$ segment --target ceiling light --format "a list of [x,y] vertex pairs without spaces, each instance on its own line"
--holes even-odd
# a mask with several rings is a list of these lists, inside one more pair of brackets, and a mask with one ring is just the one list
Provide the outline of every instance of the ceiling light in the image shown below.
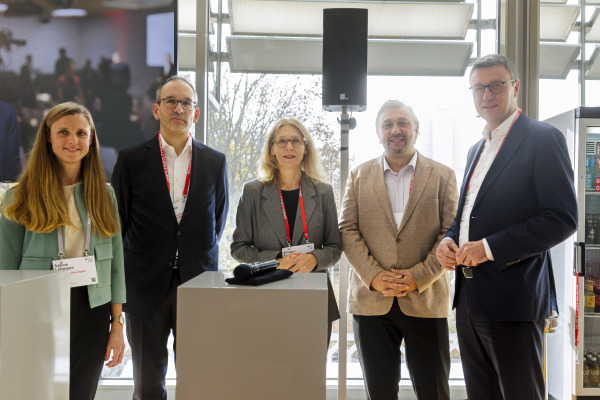
[[8,10],[8,5],[3,3],[0,3],[0,13],[2,13]]
[[59,18],[83,17],[87,15],[87,11],[82,9],[72,8],[66,8],[62,9],[56,9],[51,12],[51,16]]

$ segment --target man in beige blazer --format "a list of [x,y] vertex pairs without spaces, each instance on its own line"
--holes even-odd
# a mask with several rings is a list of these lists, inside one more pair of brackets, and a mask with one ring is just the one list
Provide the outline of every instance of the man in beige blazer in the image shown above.
[[455,175],[451,169],[416,152],[414,145],[419,133],[419,122],[412,109],[401,102],[392,100],[384,103],[377,115],[376,126],[379,139],[385,150],[384,155],[364,163],[351,172],[342,206],[340,225],[344,251],[352,267],[349,300],[349,312],[354,314],[354,333],[369,400],[397,400],[400,375],[400,344],[405,340],[405,357],[417,399],[450,399],[448,381],[450,362],[447,317],[449,309],[449,286],[447,274],[437,261],[435,250],[454,220],[457,206],[457,187]]

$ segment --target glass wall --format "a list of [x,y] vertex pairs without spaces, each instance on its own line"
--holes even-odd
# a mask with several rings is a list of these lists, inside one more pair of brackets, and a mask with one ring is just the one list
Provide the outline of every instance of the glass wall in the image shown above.
[[565,0],[558,2],[554,1],[540,2],[540,74],[539,97],[539,117],[543,120],[580,106],[600,106],[600,45],[600,2],[596,0]]
[[[224,237],[221,242],[221,264],[225,270],[238,265],[228,253],[235,225],[235,214],[243,184],[256,178],[256,164],[264,145],[264,139],[270,128],[279,118],[286,116],[296,117],[306,125],[317,142],[327,173],[327,181],[333,185],[340,206],[339,113],[324,112],[321,103],[321,73],[297,72],[309,66],[287,63],[288,71],[281,71],[285,63],[273,53],[277,40],[291,40],[290,48],[302,53],[307,59],[321,59],[320,47],[310,48],[315,35],[298,33],[322,24],[321,11],[308,14],[314,19],[304,20],[305,27],[290,27],[266,18],[278,14],[267,7],[260,9],[261,23],[270,27],[260,28],[254,36],[247,32],[255,28],[223,23],[220,47],[217,38],[218,24],[211,24],[210,47],[212,51],[209,78],[210,91],[219,103],[209,109],[207,143],[225,153],[228,159],[230,191],[230,212]],[[491,2],[467,1],[444,5],[448,13],[456,12],[456,19],[464,18],[464,31],[459,38],[439,29],[441,24],[427,25],[427,6],[440,6],[434,2],[394,2],[402,6],[426,24],[411,32],[404,32],[405,37],[395,37],[392,29],[386,33],[398,52],[378,60],[369,58],[369,68],[386,68],[386,74],[368,74],[367,111],[353,114],[358,126],[350,132],[350,169],[384,153],[375,131],[375,117],[380,106],[386,99],[397,99],[413,107],[421,123],[416,147],[419,152],[453,168],[460,187],[469,147],[479,139],[485,122],[477,117],[468,85],[469,64],[478,56],[496,51],[496,37],[497,5]],[[347,378],[361,380],[362,376],[352,332],[351,314],[345,327],[335,325],[328,355],[327,378],[338,378],[339,335],[347,335]],[[451,379],[463,379],[453,313],[450,315],[452,365]],[[249,1],[233,1],[220,4],[224,14],[240,24],[241,15],[234,7],[245,7],[244,12],[251,14],[252,8],[260,5]],[[434,53],[445,45],[469,46],[464,54],[458,52],[452,57],[463,57],[458,72],[450,68],[457,63],[454,59],[436,59]],[[213,23],[220,3],[215,0],[210,3]],[[427,59],[442,65],[441,69],[427,68]],[[219,72],[216,61],[219,51],[224,61]],[[339,282],[339,270],[336,266],[334,281],[336,292]],[[332,7],[347,7],[349,3],[326,3]],[[235,45],[242,40],[246,40],[243,52]],[[287,2],[301,7],[311,2]],[[403,367],[402,378],[409,379],[408,371]],[[264,54],[270,54],[270,60],[260,59]],[[194,78],[194,73],[191,68],[185,73]],[[383,12],[396,13],[391,6]],[[273,72],[269,72],[269,61],[273,62]],[[373,27],[371,18],[369,30],[383,27]],[[269,3],[284,7],[283,2]],[[369,9],[372,14],[380,11]],[[447,32],[454,27],[447,26]]]

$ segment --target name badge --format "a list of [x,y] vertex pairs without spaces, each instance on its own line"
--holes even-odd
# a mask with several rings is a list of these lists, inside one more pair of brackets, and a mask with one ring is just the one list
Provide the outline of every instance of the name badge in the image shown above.
[[307,244],[293,246],[282,248],[282,256],[284,257],[294,252],[298,252],[304,254],[308,253],[314,250],[314,243],[309,243]]
[[174,210],[177,220],[178,224],[179,223],[182,217],[185,208],[185,204],[187,199],[187,196],[181,199],[174,202],[173,205]]
[[96,269],[94,256],[89,256],[87,257],[82,257],[65,259],[52,261],[53,269],[57,271],[70,271],[70,283],[71,287],[85,286],[98,283],[97,271]]

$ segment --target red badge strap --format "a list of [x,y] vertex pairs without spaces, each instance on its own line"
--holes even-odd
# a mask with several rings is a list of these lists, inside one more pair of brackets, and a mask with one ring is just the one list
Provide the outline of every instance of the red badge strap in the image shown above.
[[409,190],[409,197],[412,190],[414,179],[416,171],[416,168],[417,162],[415,162],[414,170],[411,178]]
[[[309,237],[307,229],[307,224],[304,209],[303,199],[301,187],[300,186],[299,193],[299,204],[302,218],[304,233],[305,240],[308,245],[309,242]],[[289,229],[289,225],[287,213],[285,209],[285,206],[281,190],[279,185],[278,185],[281,203],[283,214],[286,230],[286,235],[287,239],[288,247],[291,246],[291,238]]]
[[[521,113],[521,109],[517,109],[517,113],[505,135],[494,157],[495,158],[499,152],[503,145],[510,131]],[[471,179],[472,177],[479,160],[481,153],[480,154],[473,169],[470,178],[469,176],[469,181],[467,187],[467,192],[468,192],[470,185]]]
[[575,330],[574,337],[575,335],[574,341],[575,347],[578,347],[579,341],[579,337],[578,339],[579,333],[579,274],[580,273],[576,272],[576,300],[575,305],[576,303],[575,316]]
[[[159,141],[159,145],[163,167],[169,192],[170,194],[170,183],[169,179],[168,170],[165,154],[163,149],[161,136],[159,131],[158,135]],[[183,191],[183,195],[186,196],[188,192],[189,185],[191,172],[192,160],[191,157],[189,163],[184,187]],[[190,146],[190,153],[192,153],[192,146]],[[191,140],[191,131],[189,134]]]

